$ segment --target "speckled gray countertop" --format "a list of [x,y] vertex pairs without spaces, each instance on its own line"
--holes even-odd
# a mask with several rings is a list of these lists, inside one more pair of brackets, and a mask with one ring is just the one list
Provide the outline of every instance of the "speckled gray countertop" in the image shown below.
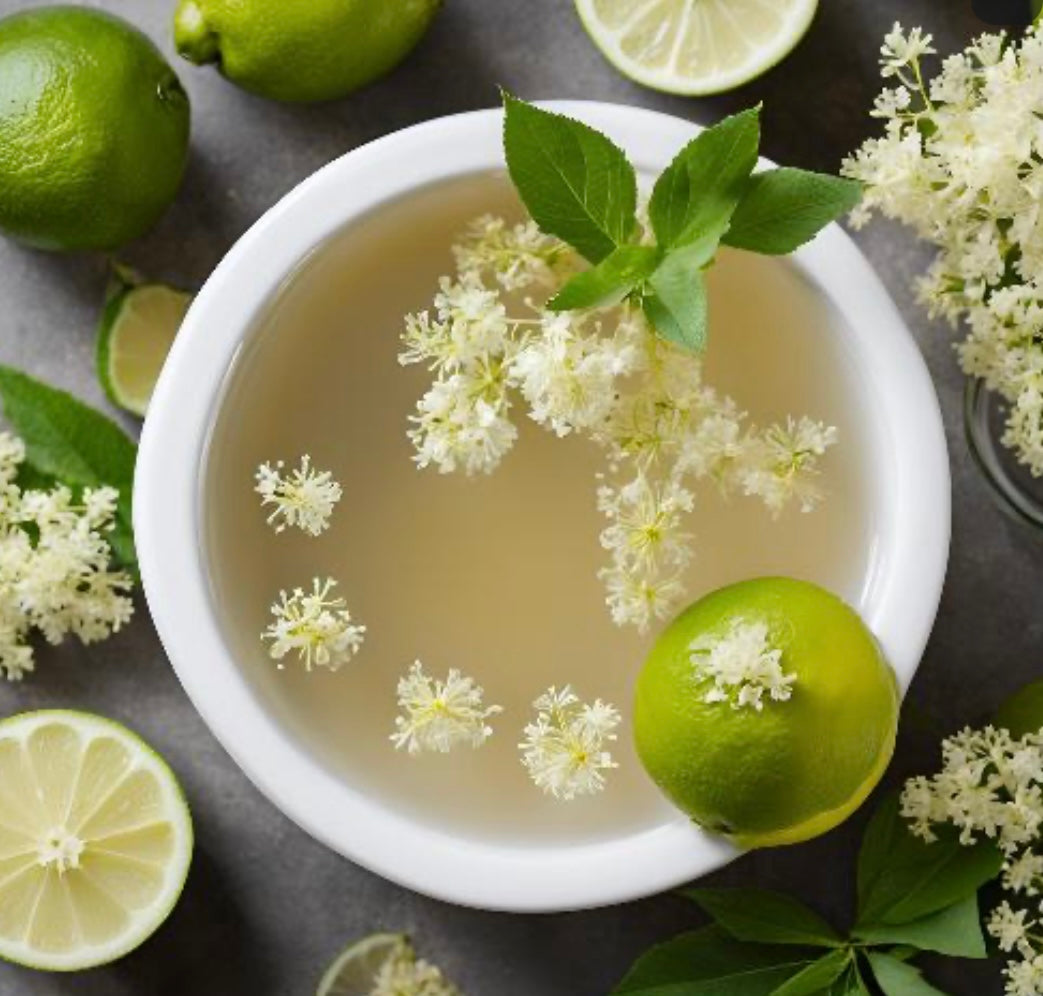
[[[407,930],[458,979],[470,996],[603,996],[641,949],[702,921],[688,902],[668,895],[612,909],[550,916],[508,916],[454,908],[410,893],[350,864],[307,837],[258,794],[208,732],[179,686],[141,603],[136,620],[124,633],[87,651],[74,643],[41,652],[38,673],[21,685],[0,685],[0,716],[32,708],[70,706],[94,710],[132,724],[162,751],[182,777],[195,814],[198,848],[186,892],[167,925],[137,952],[111,967],[63,978],[0,965],[1,996],[287,996],[312,993],[319,972],[348,938],[380,928]],[[982,28],[967,0],[826,0],[808,37],[783,65],[735,94],[694,101],[660,95],[628,83],[603,61],[588,41],[568,0],[446,0],[445,9],[414,55],[395,75],[342,102],[312,107],[279,106],[247,95],[208,71],[178,66],[194,107],[193,157],[178,202],[153,233],[122,255],[156,279],[197,286],[257,216],[311,172],[349,149],[413,122],[495,103],[498,83],[528,98],[586,98],[642,105],[703,122],[763,99],[765,153],[783,163],[829,170],[871,130],[866,111],[877,88],[876,57],[880,37],[896,18],[934,30],[943,51],[959,47]],[[946,329],[930,323],[912,299],[909,278],[924,267],[927,255],[903,230],[877,224],[856,238],[887,284],[926,354],[940,396],[950,442],[954,495],[954,536],[949,574],[937,626],[915,683],[890,781],[934,763],[938,732],[983,717],[1006,693],[1043,672],[1043,544],[998,514],[966,451],[961,428],[961,382]],[[102,258],[41,255],[0,241],[0,358],[101,405],[103,400],[93,372],[93,329],[107,274]],[[713,877],[713,882],[791,889],[841,921],[849,910],[862,814],[838,831],[804,846],[749,855]],[[929,968],[935,983],[956,996],[1000,994],[998,966],[939,961]],[[169,52],[172,0],[109,0],[96,4],[131,19]],[[0,15],[37,3],[0,0]]]

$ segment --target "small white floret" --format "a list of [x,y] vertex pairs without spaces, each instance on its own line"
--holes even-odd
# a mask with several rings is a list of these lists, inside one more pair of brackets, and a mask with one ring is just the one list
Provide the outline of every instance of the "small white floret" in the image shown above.
[[712,684],[702,697],[706,703],[727,702],[735,709],[750,707],[760,712],[763,708],[765,695],[771,700],[781,702],[791,698],[796,675],[784,673],[782,665],[782,651],[770,643],[768,625],[762,621],[739,621],[734,623],[728,633],[719,637],[705,637],[692,642],[689,648],[691,661],[700,680]]
[[273,621],[262,634],[262,640],[271,641],[270,656],[280,662],[288,653],[295,652],[309,672],[316,665],[336,671],[357,653],[363,642],[366,627],[353,622],[344,599],[330,595],[337,582],[330,578],[323,581],[315,577],[311,592],[296,587],[291,593],[280,591],[279,600],[271,605]]
[[298,528],[312,536],[318,536],[328,528],[333,509],[342,496],[342,490],[329,471],[319,471],[311,466],[309,455],[304,454],[299,467],[285,473],[283,461],[274,464],[264,463],[257,469],[255,490],[261,497],[263,506],[274,506],[267,520],[278,534],[289,526]]

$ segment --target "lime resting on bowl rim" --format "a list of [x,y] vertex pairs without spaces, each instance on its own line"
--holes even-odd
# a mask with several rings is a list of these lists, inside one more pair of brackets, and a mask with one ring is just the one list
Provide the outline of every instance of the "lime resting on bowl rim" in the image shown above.
[[608,61],[631,80],[654,89],[682,95],[708,95],[733,89],[761,75],[780,61],[802,40],[817,10],[817,0],[615,0],[576,0],[577,11],[590,37]]
[[50,710],[15,715],[0,722],[0,810],[5,815],[0,828],[0,958],[44,971],[78,971],[117,960],[144,942],[166,919],[180,896],[191,862],[193,835],[189,810],[175,776],[157,753],[135,734],[115,722],[84,712]]
[[96,359],[98,377],[110,401],[133,414],[143,417],[167,355],[192,300],[192,294],[161,284],[148,283],[137,285],[123,285],[109,298],[97,332]]

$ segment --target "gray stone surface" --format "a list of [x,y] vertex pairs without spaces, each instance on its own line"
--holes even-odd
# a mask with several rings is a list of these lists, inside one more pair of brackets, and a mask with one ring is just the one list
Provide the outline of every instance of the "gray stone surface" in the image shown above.
[[[132,724],[165,754],[183,778],[195,815],[199,846],[185,896],[164,929],[136,953],[112,967],[65,978],[0,966],[2,996],[286,996],[309,993],[322,968],[348,938],[377,929],[406,929],[475,996],[601,996],[646,946],[700,922],[700,915],[682,899],[666,895],[614,909],[552,916],[506,916],[457,909],[409,893],[347,863],[307,837],[258,794],[210,736],[169,668],[143,605],[135,623],[120,636],[87,651],[74,644],[41,652],[39,672],[21,686],[0,686],[0,715],[41,707],[70,706],[98,711]],[[179,201],[154,232],[123,255],[153,277],[198,286],[237,237],[272,203],[324,163],[363,142],[423,119],[495,103],[497,83],[529,98],[592,98],[648,106],[702,122],[763,99],[766,153],[780,162],[829,170],[871,130],[866,110],[877,87],[875,61],[880,37],[895,18],[934,29],[944,50],[960,46],[981,27],[966,0],[825,0],[809,37],[783,65],[737,93],[714,99],[688,100],[659,95],[629,83],[603,62],[586,37],[568,0],[447,0],[445,10],[414,56],[392,77],[343,102],[313,107],[281,107],[244,94],[210,71],[179,66],[194,106],[193,158]],[[961,383],[946,330],[928,322],[909,294],[908,279],[925,265],[926,255],[903,231],[878,225],[857,238],[888,284],[927,356],[942,402],[951,447],[955,508],[951,567],[937,627],[914,686],[891,781],[933,765],[938,733],[984,716],[1006,693],[1043,672],[1043,615],[1039,612],[1043,555],[1038,538],[1004,520],[994,507],[966,452],[960,425]],[[98,403],[103,401],[93,373],[93,329],[105,282],[104,259],[43,255],[0,242],[0,358]],[[751,855],[711,878],[714,884],[751,884],[795,890],[841,922],[850,912],[854,853],[864,813],[836,832],[805,846]],[[949,962],[931,965],[933,977],[946,991],[964,996],[1000,994],[997,968]],[[171,0],[111,0],[98,4],[138,23],[168,52]],[[37,4],[0,0],[0,15]]]

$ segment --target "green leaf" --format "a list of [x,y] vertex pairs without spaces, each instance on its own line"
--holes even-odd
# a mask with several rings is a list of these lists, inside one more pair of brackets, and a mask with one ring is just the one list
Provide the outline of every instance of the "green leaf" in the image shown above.
[[862,193],[861,185],[852,180],[790,168],[778,168],[752,176],[741,199],[731,218],[731,223],[722,240],[726,245],[763,254],[780,255],[788,254],[815,236],[823,227],[852,209],[858,202]]
[[64,392],[48,386],[12,368],[0,365],[0,393],[6,418],[26,446],[27,481],[34,487],[47,486],[47,482],[59,481],[74,488],[110,486],[120,491],[115,526],[106,537],[118,563],[136,573],[137,564],[133,538],[131,508],[136,445],[113,421]]
[[987,957],[986,944],[981,925],[977,894],[972,894],[948,907],[908,923],[872,925],[856,929],[853,936],[870,944],[889,944],[912,945],[921,950],[928,950],[956,957],[981,959]]
[[669,252],[647,281],[651,292],[642,302],[647,316],[660,336],[693,351],[700,351],[705,347],[707,336],[708,308],[707,292],[701,269],[705,248],[702,243]]
[[938,841],[927,843],[914,836],[900,814],[898,796],[892,795],[879,807],[866,829],[858,864],[858,930],[881,925],[906,924],[951,906],[977,892],[978,888],[998,875],[1002,864],[1002,856],[994,844],[984,840],[970,846],[960,844],[957,832],[947,827],[938,827]]
[[756,163],[760,139],[759,106],[729,117],[703,131],[685,146],[656,181],[649,204],[649,217],[659,244],[665,247],[682,246],[698,237],[712,237],[715,245],[726,230]]
[[648,246],[630,245],[617,248],[592,268],[574,276],[565,285],[546,305],[550,310],[562,311],[605,306],[618,303],[653,272],[659,262],[659,254],[656,248]]
[[781,984],[816,960],[818,952],[792,947],[760,945],[737,941],[718,927],[711,926],[678,937],[650,950],[638,960],[613,992],[613,996],[770,996]]
[[773,991],[772,996],[815,996],[830,987],[843,976],[852,962],[851,952],[847,949],[839,949],[826,954],[792,977]]
[[598,263],[629,238],[635,226],[636,174],[622,151],[604,135],[573,119],[538,108],[505,93],[504,151],[510,176],[532,218],[543,231],[566,241],[591,262]]
[[684,894],[696,902],[728,932],[739,940],[777,944],[793,944],[806,946],[841,947],[845,942],[828,922],[806,906],[786,894],[753,888],[730,889],[697,889],[685,890]]
[[886,996],[947,996],[942,991],[929,984],[918,968],[879,952],[869,952],[867,956],[877,982]]

